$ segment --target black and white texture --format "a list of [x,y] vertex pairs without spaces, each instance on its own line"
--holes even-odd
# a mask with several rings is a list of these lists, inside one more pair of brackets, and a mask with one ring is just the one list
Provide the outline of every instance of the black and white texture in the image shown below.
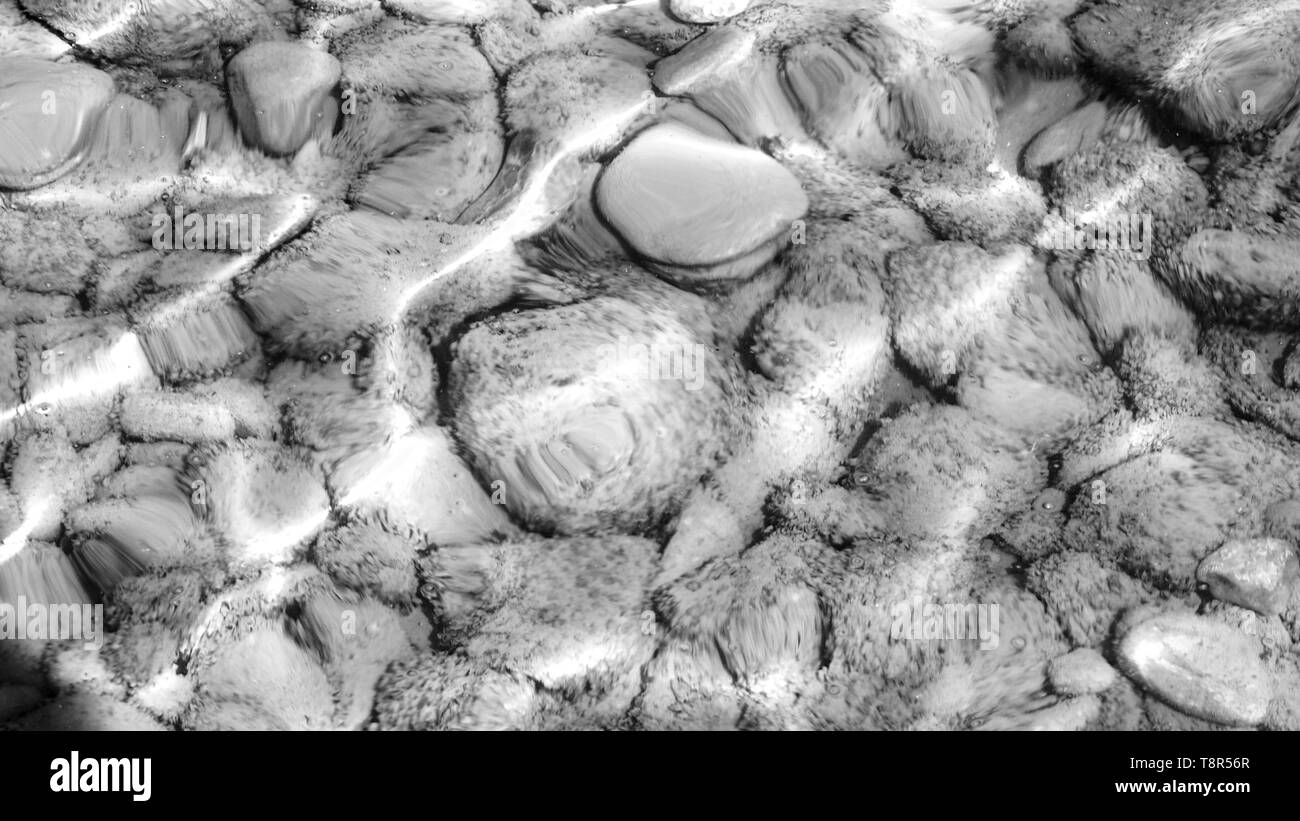
[[1057,729],[1061,730],[1300,729],[1300,2],[1272,0],[0,0],[0,726],[18,729]]

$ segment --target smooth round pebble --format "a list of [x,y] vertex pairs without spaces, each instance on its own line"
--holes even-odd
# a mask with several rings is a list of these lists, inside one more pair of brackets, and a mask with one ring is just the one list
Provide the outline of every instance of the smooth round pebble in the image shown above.
[[773,159],[756,150],[706,137],[677,124],[664,124],[644,131],[609,165],[597,186],[597,204],[615,230],[639,252],[656,261],[683,266],[715,265],[753,251],[789,228],[808,209],[808,199],[795,177]]

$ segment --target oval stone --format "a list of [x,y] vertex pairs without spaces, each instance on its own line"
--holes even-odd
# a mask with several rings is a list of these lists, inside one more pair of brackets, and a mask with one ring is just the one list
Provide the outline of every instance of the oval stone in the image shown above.
[[748,8],[750,0],[670,0],[669,7],[672,15],[685,22],[703,24],[719,22],[739,14]]
[[644,131],[608,166],[596,189],[597,204],[614,229],[639,253],[655,261],[684,266],[715,265],[749,253],[786,230],[808,209],[808,200],[796,178],[776,161],[759,151],[704,136],[678,124],[663,124]]
[[26,190],[44,185],[72,170],[84,157],[96,125],[114,93],[114,81],[107,73],[77,64],[54,63],[32,58],[0,58],[0,188]]
[[1188,714],[1221,724],[1253,726],[1264,720],[1272,694],[1270,678],[1260,658],[1257,642],[1232,627],[1194,615],[1167,614],[1157,616],[1140,623],[1126,634],[1119,645],[1118,654],[1126,673],[1166,702]]

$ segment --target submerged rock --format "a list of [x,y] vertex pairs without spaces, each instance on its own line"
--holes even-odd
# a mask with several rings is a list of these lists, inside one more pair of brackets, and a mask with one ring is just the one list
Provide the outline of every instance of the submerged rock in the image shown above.
[[0,188],[27,189],[41,186],[68,173],[82,161],[90,147],[94,130],[113,96],[115,85],[110,75],[91,67],[69,63],[54,63],[36,58],[0,57]]
[[503,159],[503,144],[494,123],[485,123],[434,134],[384,160],[358,183],[352,197],[356,203],[394,217],[437,220],[452,223],[490,184]]
[[1022,160],[1022,167],[1027,175],[1036,176],[1045,168],[1091,146],[1100,140],[1105,125],[1106,107],[1103,103],[1094,101],[1071,112],[1038,134],[1026,148]]
[[1205,558],[1197,570],[1197,579],[1207,585],[1211,596],[1268,615],[1275,615],[1286,608],[1300,578],[1300,566],[1293,545],[1278,539],[1247,539],[1229,541]]
[[1291,333],[1254,331],[1226,324],[1207,328],[1201,335],[1200,346],[1208,361],[1215,366],[1214,373],[1220,379],[1230,405],[1240,414],[1263,423],[1295,440],[1300,440],[1300,396],[1289,382],[1288,371],[1296,346]]
[[[730,262],[762,250],[769,242],[788,236],[793,222],[805,213],[809,202],[795,177],[770,158],[754,150],[705,137],[680,125],[658,125],[642,133],[611,163],[597,185],[597,204],[616,231],[637,251],[655,262],[681,267],[683,279],[711,278],[706,270],[695,274],[695,270]],[[745,267],[750,273],[777,252],[771,246],[758,259],[748,260]],[[735,194],[739,191],[748,192],[744,198]]]
[[595,147],[613,147],[624,127],[653,102],[649,81],[643,68],[627,61],[608,56],[592,56],[571,52],[548,52],[529,59],[513,69],[506,81],[504,95],[507,123],[513,133],[535,132],[542,141],[560,144],[589,142]]
[[1010,313],[1012,304],[1021,296],[1031,275],[1031,256],[1027,248],[1017,246],[994,255],[966,242],[945,242],[902,250],[889,257],[886,290],[890,298],[893,343],[904,359],[933,385],[940,385],[968,367],[975,350],[985,337],[996,332]]
[[741,13],[750,5],[750,0],[670,0],[668,7],[672,14],[679,19],[691,23],[716,23]]
[[786,93],[777,55],[762,49],[754,32],[728,24],[716,28],[693,40],[675,53],[657,63],[654,68],[654,85],[662,94],[688,97],[700,108],[716,117],[742,143],[753,146],[769,137],[804,143],[808,139],[795,104]]
[[1270,231],[1229,231],[1203,228],[1188,238],[1174,260],[1170,285],[1183,297],[1210,316],[1249,326],[1272,329],[1280,325],[1289,328],[1300,327],[1300,288],[1295,284],[1300,272],[1300,234],[1281,234]]
[[906,158],[906,153],[896,135],[886,132],[890,122],[888,91],[873,73],[865,55],[846,40],[831,40],[796,45],[785,52],[783,70],[793,95],[807,115],[810,132],[827,146],[841,153],[856,164],[866,167],[884,167]]
[[338,60],[327,53],[297,43],[263,42],[248,47],[233,58],[227,68],[228,87],[239,128],[247,141],[273,155],[293,154],[313,135],[323,136],[331,133],[340,108],[332,93],[340,78],[341,68]]
[[1203,418],[1175,416],[1119,428],[1110,447],[1130,449],[1128,455],[1114,454],[1120,463],[1108,468],[1096,463],[1079,465],[1086,480],[1069,509],[1071,521],[1062,533],[1072,548],[1095,553],[1114,562],[1134,576],[1178,595],[1189,595],[1195,590],[1197,565],[1223,542],[1260,532],[1264,510],[1273,502],[1295,495],[1300,476],[1293,466],[1294,448],[1284,438],[1255,426]]
[[[510,11],[512,4],[511,0],[383,0],[383,6],[390,12],[410,17],[423,23],[438,24],[473,25],[494,17],[503,15]],[[370,2],[370,0],[357,0],[357,2]]]
[[[612,298],[599,298],[576,305],[508,315],[471,328],[455,345],[450,384],[457,434],[480,474],[503,496],[504,504],[530,526],[567,533],[589,532],[611,526],[643,526],[669,511],[680,494],[710,466],[720,448],[728,409],[726,378],[714,351],[671,315]],[[560,360],[553,355],[558,349],[567,352]]]
[[1138,624],[1123,635],[1116,652],[1126,673],[1163,700],[1191,715],[1221,724],[1252,726],[1264,721],[1272,695],[1270,676],[1260,659],[1261,650],[1258,641],[1220,623],[1188,614],[1165,614],[1153,617]]
[[1252,2],[1226,5],[1212,0],[1156,0],[1144,4],[1096,5],[1071,20],[1077,45],[1102,73],[1131,87],[1137,96],[1150,95],[1173,111],[1188,127],[1213,140],[1227,141],[1256,132],[1277,122],[1294,102],[1300,77],[1300,51],[1294,47],[1300,36],[1300,12],[1290,3]]
[[1048,675],[1053,687],[1056,691],[1066,695],[1084,695],[1103,692],[1119,679],[1117,671],[1108,664],[1100,653],[1090,648],[1082,648],[1055,659],[1049,664]]
[[463,101],[495,92],[496,79],[487,61],[476,48],[468,32],[452,27],[428,28],[390,20],[347,39],[339,55],[348,89],[372,90],[391,95],[403,95],[418,101],[434,98]]
[[221,44],[242,45],[257,36],[276,38],[284,36],[267,6],[274,5],[255,0],[171,0],[164,2],[146,0],[20,0],[26,11],[79,47],[102,59],[183,71],[197,66],[203,68],[219,66]]

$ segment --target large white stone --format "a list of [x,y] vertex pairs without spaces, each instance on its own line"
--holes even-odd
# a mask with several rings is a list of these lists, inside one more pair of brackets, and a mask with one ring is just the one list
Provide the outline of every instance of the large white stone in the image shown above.
[[644,131],[611,163],[597,186],[597,204],[614,229],[637,251],[655,261],[680,266],[713,266],[746,254],[783,233],[807,210],[808,200],[795,177],[773,159],[756,150],[706,137],[680,125],[664,124]]
[[1226,625],[1189,614],[1169,614],[1152,617],[1128,631],[1119,645],[1118,654],[1126,673],[1169,704],[1193,716],[1224,724],[1254,726],[1264,720],[1272,695],[1271,678],[1260,659],[1257,641]]

